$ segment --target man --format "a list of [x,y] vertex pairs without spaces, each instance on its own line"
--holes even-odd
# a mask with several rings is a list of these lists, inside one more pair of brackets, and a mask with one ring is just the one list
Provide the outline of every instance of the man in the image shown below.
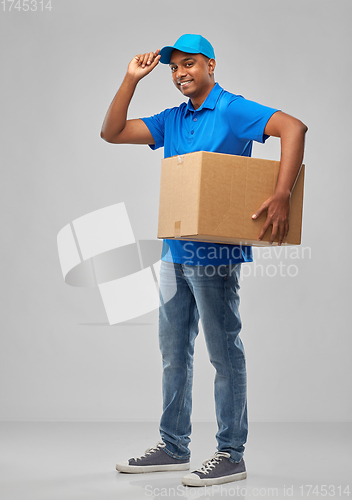
[[[163,412],[160,422],[161,442],[146,451],[143,456],[115,465],[118,471],[135,473],[174,470],[188,470],[190,455],[188,446],[191,432],[191,399],[194,343],[198,332],[199,319],[201,319],[210,360],[216,371],[214,388],[217,423],[217,452],[198,469],[182,478],[182,484],[193,486],[220,484],[246,478],[246,470],[243,456],[247,433],[246,367],[244,349],[240,338],[241,322],[239,314],[239,280],[241,263],[253,261],[251,247],[176,240],[164,240],[160,276],[160,291],[163,298],[176,280],[176,293],[172,299],[162,303],[159,313],[159,340],[163,363]],[[215,55],[212,45],[202,36],[186,34],[180,37],[175,44],[156,51],[135,56],[130,63],[124,80],[109,108],[102,127],[101,137],[110,143],[148,144],[153,150],[163,146],[165,157],[203,150],[214,152],[250,156],[253,140],[264,142],[270,136],[281,137],[281,160],[278,181],[274,195],[264,202],[252,218],[257,218],[263,211],[267,211],[267,218],[258,237],[260,241],[268,228],[272,225],[270,241],[277,239],[280,245],[287,235],[291,193],[303,159],[305,134],[308,129],[302,122],[276,109],[266,107],[225,91],[214,81]],[[169,64],[174,84],[189,101],[148,118],[127,120],[127,111],[138,82],[156,68],[159,62]]]

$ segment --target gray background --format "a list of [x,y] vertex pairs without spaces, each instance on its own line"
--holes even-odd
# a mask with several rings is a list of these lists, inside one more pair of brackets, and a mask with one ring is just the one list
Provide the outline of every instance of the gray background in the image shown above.
[[[98,289],[73,288],[63,283],[55,239],[61,228],[78,217],[111,204],[125,202],[137,239],[156,238],[161,151],[153,152],[146,146],[118,146],[105,143],[99,137],[102,120],[133,55],[171,44],[183,33],[201,33],[213,43],[217,58],[216,79],[225,89],[298,117],[309,126],[305,155],[306,175],[302,247],[310,251],[286,256],[264,258],[263,250],[255,251],[257,266],[247,265],[243,270],[247,277],[241,281],[243,330],[242,337],[246,349],[248,369],[249,413],[250,421],[352,421],[351,387],[350,258],[349,203],[351,180],[349,148],[351,105],[351,46],[350,23],[352,8],[350,0],[243,1],[201,0],[178,4],[167,0],[118,2],[111,0],[52,0],[52,12],[1,12],[1,125],[2,189],[1,200],[2,262],[0,377],[0,420],[158,420],[161,409],[161,366],[157,337],[157,311],[122,325],[108,326]],[[180,103],[184,98],[172,85],[168,67],[161,65],[140,83],[130,108],[130,117],[147,116]],[[214,420],[213,372],[200,331],[196,349],[193,420]],[[280,154],[279,139],[271,138],[266,145],[255,145],[254,156],[277,160]],[[297,276],[272,276],[279,263],[297,266]]]

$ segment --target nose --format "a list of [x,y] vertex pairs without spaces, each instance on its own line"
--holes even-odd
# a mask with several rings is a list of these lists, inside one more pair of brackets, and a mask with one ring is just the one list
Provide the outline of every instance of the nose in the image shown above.
[[187,74],[185,70],[186,69],[181,66],[178,66],[178,67],[176,71],[176,75],[175,75],[177,80],[178,80]]

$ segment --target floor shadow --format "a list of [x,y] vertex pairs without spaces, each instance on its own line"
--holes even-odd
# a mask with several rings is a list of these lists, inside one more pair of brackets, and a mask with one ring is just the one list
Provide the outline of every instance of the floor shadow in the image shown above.
[[107,323],[78,323],[78,325],[83,326],[106,326],[111,327],[130,326],[140,326],[151,325],[155,325],[155,323],[137,323],[123,322],[118,324],[110,325],[110,324],[106,322]]

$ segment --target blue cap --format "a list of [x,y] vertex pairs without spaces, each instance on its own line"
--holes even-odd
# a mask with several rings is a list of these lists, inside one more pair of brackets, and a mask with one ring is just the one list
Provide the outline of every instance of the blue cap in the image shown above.
[[169,64],[172,51],[174,50],[178,50],[182,52],[196,54],[200,53],[206,56],[206,57],[215,59],[215,55],[214,50],[212,46],[209,41],[200,35],[194,34],[184,34],[179,38],[173,46],[166,46],[161,49],[160,54],[161,55],[160,62],[165,64]]

